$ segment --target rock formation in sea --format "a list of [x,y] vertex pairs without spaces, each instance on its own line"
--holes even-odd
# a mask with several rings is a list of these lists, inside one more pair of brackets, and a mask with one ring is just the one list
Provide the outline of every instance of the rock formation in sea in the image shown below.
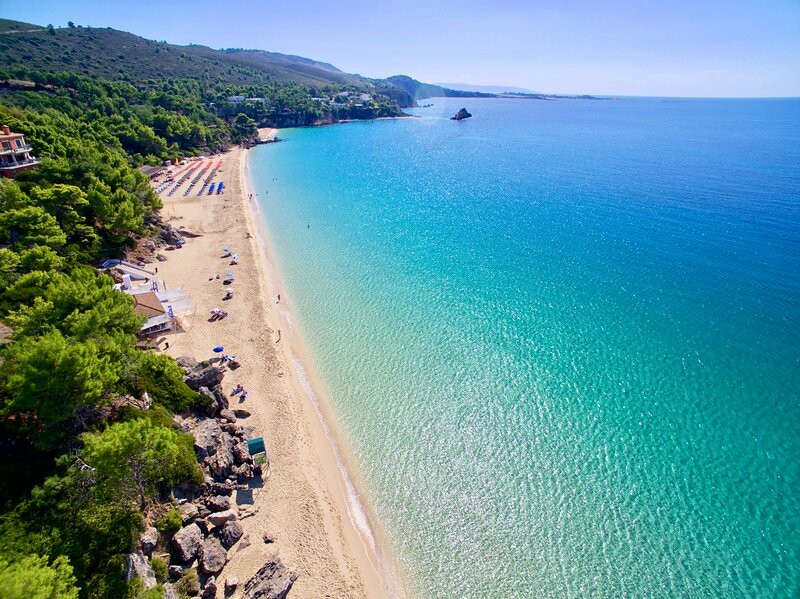
[[456,114],[454,117],[451,117],[451,120],[454,120],[459,121],[464,119],[469,118],[473,115],[467,111],[466,108],[461,108]]

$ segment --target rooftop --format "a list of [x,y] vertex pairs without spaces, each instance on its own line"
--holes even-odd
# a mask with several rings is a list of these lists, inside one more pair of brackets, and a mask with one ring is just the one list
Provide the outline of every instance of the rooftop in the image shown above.
[[162,303],[155,292],[152,291],[133,295],[134,301],[134,311],[138,314],[150,318],[166,314],[166,311]]

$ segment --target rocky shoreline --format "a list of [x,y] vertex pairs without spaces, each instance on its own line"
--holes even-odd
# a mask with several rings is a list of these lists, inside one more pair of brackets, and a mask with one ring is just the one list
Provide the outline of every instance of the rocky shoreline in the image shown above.
[[[169,582],[163,581],[166,599],[176,599],[182,594],[208,599],[218,597],[221,576],[231,553],[244,549],[253,542],[242,526],[241,521],[255,514],[254,495],[262,488],[269,470],[268,462],[256,463],[249,452],[248,443],[253,437],[253,428],[238,421],[251,415],[245,409],[230,410],[229,400],[221,386],[226,368],[206,362],[200,363],[189,357],[181,357],[177,361],[185,373],[184,379],[189,387],[210,399],[208,406],[200,413],[191,413],[175,417],[176,424],[194,438],[194,450],[205,480],[199,485],[182,485],[171,490],[168,500],[154,508],[148,516],[149,525],[139,539],[138,550],[128,556],[127,581],[138,578],[145,589],[154,588],[159,582],[155,570],[165,570]],[[245,599],[279,599],[286,596],[298,577],[274,555],[242,586],[235,577],[225,577],[223,592],[225,597],[235,596]],[[276,540],[268,534],[258,541],[268,544]],[[171,529],[163,525],[171,519],[173,525]]]

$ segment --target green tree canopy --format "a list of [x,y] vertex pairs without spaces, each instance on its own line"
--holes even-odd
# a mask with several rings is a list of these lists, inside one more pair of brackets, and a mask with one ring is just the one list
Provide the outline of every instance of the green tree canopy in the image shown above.
[[0,592],[4,599],[77,599],[79,594],[72,568],[65,556],[59,556],[50,565],[46,556],[30,555],[14,561],[10,561],[0,558]]
[[48,427],[62,422],[72,417],[77,406],[97,406],[104,394],[118,380],[118,366],[112,363],[108,357],[100,354],[97,344],[90,340],[83,342],[68,341],[58,330],[53,330],[39,338],[26,337],[14,343],[9,347],[3,367],[4,390],[9,399],[2,409],[3,413],[33,412]]
[[113,424],[100,434],[83,434],[85,446],[82,455],[85,462],[95,469],[98,484],[111,496],[119,498],[136,498],[143,509],[150,499],[160,491],[187,480],[202,482],[202,476],[198,468],[194,454],[192,438],[176,430],[159,425],[147,417]]

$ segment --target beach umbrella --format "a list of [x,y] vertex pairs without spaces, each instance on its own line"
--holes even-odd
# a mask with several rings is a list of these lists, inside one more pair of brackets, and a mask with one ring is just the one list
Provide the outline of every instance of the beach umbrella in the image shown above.
[[215,346],[212,351],[216,353],[220,353],[224,351],[224,347],[222,346]]

